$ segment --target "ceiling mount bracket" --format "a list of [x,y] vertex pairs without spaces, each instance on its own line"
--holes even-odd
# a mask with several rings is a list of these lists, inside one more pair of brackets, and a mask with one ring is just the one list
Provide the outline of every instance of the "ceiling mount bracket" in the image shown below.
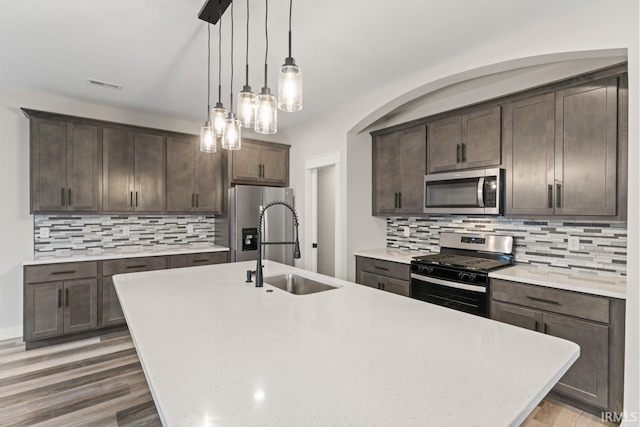
[[206,22],[209,22],[214,25],[217,23],[220,17],[226,10],[232,2],[232,0],[207,0],[201,9],[198,15],[198,18]]

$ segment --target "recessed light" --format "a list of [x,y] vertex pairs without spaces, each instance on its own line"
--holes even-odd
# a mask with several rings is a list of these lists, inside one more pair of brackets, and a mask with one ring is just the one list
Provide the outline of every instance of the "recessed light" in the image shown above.
[[120,84],[103,81],[89,78],[87,78],[87,83],[90,85],[98,86],[111,89],[118,90],[122,90],[123,86]]

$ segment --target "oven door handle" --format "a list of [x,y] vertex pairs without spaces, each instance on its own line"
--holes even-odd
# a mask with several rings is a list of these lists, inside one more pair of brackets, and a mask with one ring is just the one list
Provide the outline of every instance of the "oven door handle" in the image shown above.
[[430,277],[426,277],[415,273],[411,273],[411,278],[417,280],[422,281],[427,283],[431,283],[453,288],[461,289],[466,290],[483,293],[486,293],[487,291],[486,287],[482,286],[463,284]]
[[484,189],[485,177],[481,177],[478,179],[477,192],[477,199],[478,207],[484,208],[485,207],[484,200]]

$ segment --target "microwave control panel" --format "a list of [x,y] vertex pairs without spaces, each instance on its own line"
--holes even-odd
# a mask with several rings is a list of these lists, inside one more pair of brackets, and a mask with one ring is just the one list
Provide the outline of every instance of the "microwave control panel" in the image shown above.
[[484,207],[497,207],[497,177],[493,176],[491,177],[486,177],[484,184]]

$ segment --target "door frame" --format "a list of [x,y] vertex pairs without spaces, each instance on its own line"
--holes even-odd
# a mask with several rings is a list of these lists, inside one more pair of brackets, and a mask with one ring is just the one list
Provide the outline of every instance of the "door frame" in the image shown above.
[[340,152],[336,151],[322,155],[309,158],[305,161],[305,201],[305,212],[307,212],[307,219],[305,229],[305,235],[304,250],[311,256],[305,257],[305,269],[313,272],[317,272],[317,251],[313,249],[312,244],[317,241],[317,228],[318,224],[317,211],[317,171],[320,169],[334,166],[333,170],[335,187],[335,206],[334,275],[338,278],[343,270],[344,259],[343,248],[340,239],[342,232],[342,224],[340,220],[340,212],[342,212],[342,188],[340,168],[341,158]]

